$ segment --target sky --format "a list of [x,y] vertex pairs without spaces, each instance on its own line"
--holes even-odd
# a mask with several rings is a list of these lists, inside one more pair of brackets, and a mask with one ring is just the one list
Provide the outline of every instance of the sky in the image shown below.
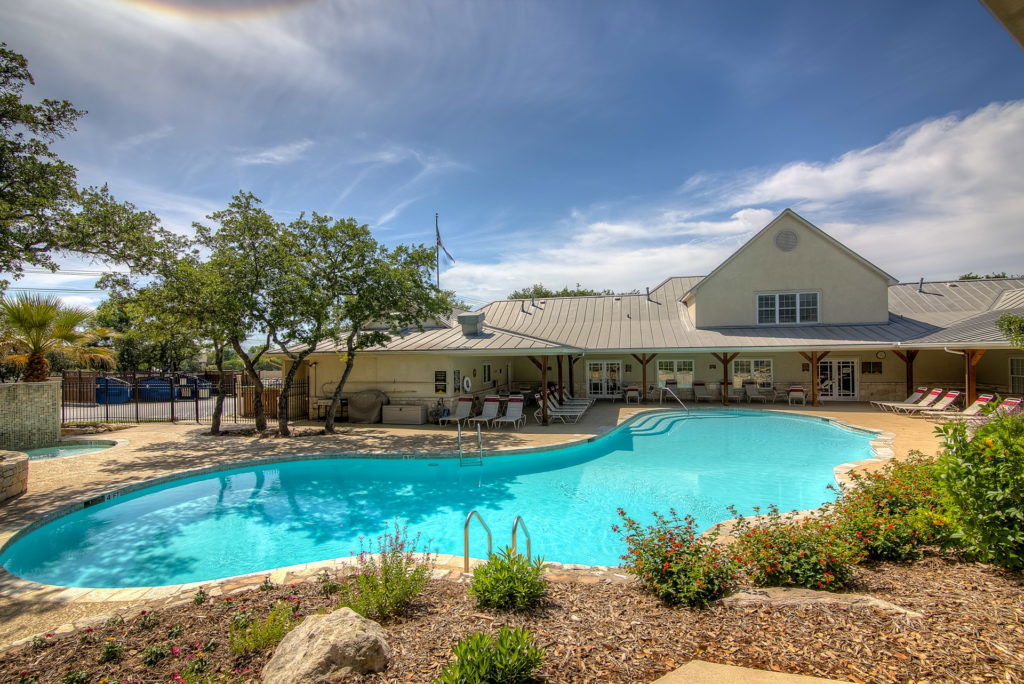
[[[669,276],[706,274],[787,206],[901,280],[954,278],[961,274],[1024,270],[1024,52],[980,3],[962,0],[827,2],[740,0],[726,3],[539,0],[394,3],[369,0],[8,0],[0,6],[0,40],[27,57],[37,84],[27,97],[67,99],[89,113],[56,150],[78,168],[82,184],[108,183],[115,196],[156,213],[166,226],[186,233],[240,190],[252,191],[283,222],[312,211],[360,220],[385,244],[434,243],[434,212],[454,263],[442,262],[441,284],[475,306],[536,282],[628,291],[656,285]],[[30,274],[14,286],[90,290],[95,278],[88,274]],[[102,292],[66,293],[67,302],[96,305]],[[68,259],[65,267],[90,270],[104,266]]]

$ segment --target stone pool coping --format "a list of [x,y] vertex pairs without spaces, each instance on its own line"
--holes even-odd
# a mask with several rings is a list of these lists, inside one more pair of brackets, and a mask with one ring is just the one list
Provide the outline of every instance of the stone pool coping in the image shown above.
[[[252,578],[260,578],[310,570],[351,568],[357,559],[354,555],[183,584],[124,588],[76,587],[43,584],[18,577],[0,567],[0,596],[23,601],[81,602],[92,603],[134,601],[143,602],[169,598],[207,586],[222,586]],[[457,454],[420,452],[401,454],[355,453],[277,454],[230,463],[222,463],[176,472],[110,489],[51,510],[6,537],[0,545],[0,552],[25,535],[58,518],[81,509],[146,488],[192,477],[255,466],[304,460],[351,459],[364,458],[425,459],[458,458]],[[874,457],[837,465],[833,470],[835,480],[841,487],[854,482],[850,473],[857,468],[874,463],[883,463],[895,457],[893,445],[894,433],[864,428],[836,418],[769,409],[740,407],[692,409],[700,412],[743,411],[771,413],[830,423],[840,428],[877,437],[869,441]],[[678,408],[646,408],[633,414],[615,425],[608,426],[600,433],[558,444],[490,452],[485,452],[484,458],[533,453],[565,448],[593,442],[606,436],[612,431],[644,417],[659,413],[679,413]],[[599,572],[611,572],[609,567],[548,563],[551,568]],[[461,572],[463,557],[444,554],[437,557],[448,563],[452,557],[458,560],[457,571]],[[94,440],[70,440],[60,440],[69,442],[92,441],[116,442],[115,446],[128,443],[128,439]],[[722,521],[713,528],[726,528],[731,521]],[[483,560],[471,559],[471,568],[475,568]]]

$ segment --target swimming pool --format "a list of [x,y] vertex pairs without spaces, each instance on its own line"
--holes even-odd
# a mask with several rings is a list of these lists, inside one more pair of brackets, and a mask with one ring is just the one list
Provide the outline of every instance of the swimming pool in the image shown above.
[[83,441],[74,442],[62,442],[55,446],[37,448],[25,452],[31,460],[43,460],[88,454],[107,449],[115,445],[115,442],[105,441]]
[[[68,514],[24,535],[0,553],[0,562],[10,573],[35,581],[66,586],[117,587],[182,584],[348,555],[360,550],[360,536],[373,539],[396,517],[431,541],[430,549],[461,556],[463,523],[468,511],[478,509],[494,533],[495,548],[508,544],[513,518],[522,514],[533,537],[533,553],[557,562],[616,565],[625,548],[610,527],[617,522],[616,508],[621,506],[643,523],[651,520],[651,511],[692,513],[704,527],[731,517],[725,508],[732,503],[743,513],[773,503],[785,510],[812,508],[831,498],[827,485],[833,482],[833,466],[870,457],[873,434],[843,428],[819,419],[755,411],[648,412],[594,441],[565,448],[484,458],[483,466],[460,466],[459,459],[316,458],[232,469],[170,482],[127,494]],[[474,528],[471,555],[486,556],[484,534]]]

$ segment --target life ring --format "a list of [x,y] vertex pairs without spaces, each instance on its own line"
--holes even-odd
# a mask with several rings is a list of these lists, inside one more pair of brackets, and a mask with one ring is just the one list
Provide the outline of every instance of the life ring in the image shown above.
[[465,376],[462,383],[463,391],[467,393],[472,392],[472,381],[469,376]]

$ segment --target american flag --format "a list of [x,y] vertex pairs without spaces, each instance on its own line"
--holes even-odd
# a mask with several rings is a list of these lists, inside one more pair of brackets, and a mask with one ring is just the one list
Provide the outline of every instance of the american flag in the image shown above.
[[456,260],[452,256],[448,251],[444,245],[441,238],[437,221],[437,215],[435,215],[435,222],[436,244],[439,249],[444,252],[445,256],[454,264]]

